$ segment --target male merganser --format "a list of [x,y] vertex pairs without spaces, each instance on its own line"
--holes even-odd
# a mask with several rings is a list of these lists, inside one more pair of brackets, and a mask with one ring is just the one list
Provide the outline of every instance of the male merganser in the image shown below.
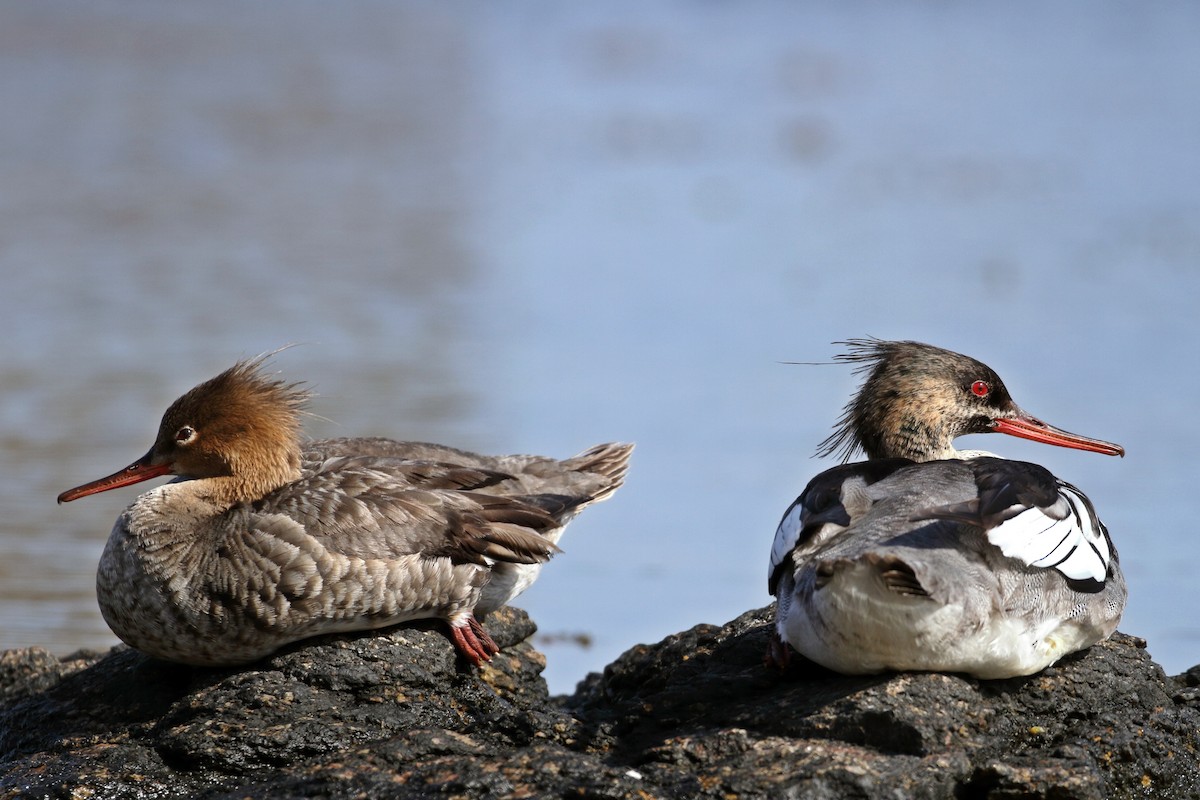
[[375,629],[421,618],[444,618],[457,651],[478,666],[499,650],[476,618],[503,605],[531,584],[572,517],[588,505],[609,497],[624,481],[632,444],[603,444],[563,461],[537,456],[484,456],[434,444],[346,438],[301,443],[300,416],[310,394],[300,387],[265,375],[262,357],[242,361],[183,395],[166,410],[151,451],[125,469],[60,494],[59,503],[169,474],[179,477],[138,497],[118,518],[102,555],[97,576],[98,601],[106,622],[124,642],[155,657],[196,665],[232,665],[253,662],[292,642],[325,633]]
[[820,454],[865,452],[869,461],[839,465],[816,476],[783,516],[772,547],[768,586],[777,599],[776,635],[768,659],[781,666],[788,662],[787,644],[809,659],[838,672],[860,675],[894,669],[963,672],[984,679],[1033,674],[1067,655],[1109,637],[1120,619],[1128,592],[1109,536],[1087,496],[1038,465],[953,449],[952,440],[963,434],[999,432],[1066,447],[1124,456],[1121,446],[1072,434],[1049,425],[1018,408],[996,372],[975,359],[922,343],[857,339],[838,360],[858,363],[866,378],[832,434],[821,445]]

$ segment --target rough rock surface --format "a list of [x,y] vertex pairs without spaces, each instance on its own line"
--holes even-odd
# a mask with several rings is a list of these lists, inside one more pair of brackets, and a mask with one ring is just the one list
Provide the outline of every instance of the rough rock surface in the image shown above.
[[0,797],[127,798],[356,797],[815,798],[1200,798],[1200,667],[1171,680],[1150,660],[1138,640],[1120,635],[1031,678],[984,682],[955,675],[907,674],[848,679],[800,662],[782,676],[762,666],[770,609],[749,612],[723,627],[701,625],[653,645],[633,648],[567,698],[550,698],[540,674],[545,660],[526,641],[535,628],[523,612],[505,609],[489,618],[488,629],[505,650],[482,672],[458,663],[442,631],[433,627],[318,639],[289,649],[249,669],[215,670],[166,665],[124,648],[57,658],[37,649],[10,651],[0,656]]

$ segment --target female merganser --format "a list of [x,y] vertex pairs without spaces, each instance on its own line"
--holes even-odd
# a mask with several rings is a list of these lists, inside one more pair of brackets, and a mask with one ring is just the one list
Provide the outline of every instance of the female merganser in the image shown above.
[[869,461],[838,466],[816,476],[782,517],[771,552],[768,590],[777,597],[776,635],[768,658],[780,667],[788,662],[787,644],[814,662],[847,675],[902,670],[964,672],[983,679],[1031,674],[1112,634],[1120,618],[1128,594],[1114,546],[1087,496],[1038,465],[953,449],[952,440],[963,434],[999,432],[1060,446],[1124,456],[1121,446],[1064,432],[1020,410],[995,372],[975,359],[922,343],[858,339],[837,360],[860,363],[866,378],[830,437],[821,444],[820,454],[865,452]]
[[98,601],[106,622],[124,642],[155,657],[196,665],[234,665],[255,661],[292,642],[324,633],[376,629],[420,618],[444,618],[457,651],[477,666],[499,651],[477,619],[507,602],[531,584],[571,518],[586,506],[609,497],[623,482],[633,445],[603,444],[564,461],[537,456],[484,456],[434,444],[346,438],[301,443],[300,416],[310,394],[298,386],[263,375],[261,357],[241,362],[183,395],[165,411],[154,445],[146,455],[119,472],[62,493],[60,503],[171,473],[179,478],[139,496],[118,518],[102,555],[97,576]]

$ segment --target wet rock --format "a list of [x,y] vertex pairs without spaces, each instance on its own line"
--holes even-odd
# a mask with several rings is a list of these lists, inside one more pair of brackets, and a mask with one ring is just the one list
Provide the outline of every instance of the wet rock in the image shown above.
[[545,659],[528,644],[535,627],[523,612],[506,609],[489,618],[487,628],[504,649],[487,668],[477,671],[459,662],[440,628],[416,626],[381,633],[323,638],[290,648],[250,668],[218,671],[163,664],[124,648],[57,659],[41,650],[12,651],[0,657],[0,797],[229,798],[252,796],[329,797],[856,798],[1051,798],[1200,797],[1200,668],[1169,680],[1134,638],[1120,635],[1033,677],[988,683],[956,675],[908,674],[855,678],[835,675],[799,660],[783,675],[762,666],[770,610],[751,611],[722,627],[703,625],[626,653],[566,698],[550,698],[540,674]]

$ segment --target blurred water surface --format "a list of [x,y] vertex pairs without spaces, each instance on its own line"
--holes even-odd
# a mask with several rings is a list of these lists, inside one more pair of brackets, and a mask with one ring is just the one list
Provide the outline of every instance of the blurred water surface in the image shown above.
[[0,648],[42,645],[57,653],[114,643],[95,607],[93,572],[112,521],[136,490],[121,490],[57,508],[59,491],[122,467],[144,452],[169,401],[239,358],[298,342],[274,358],[278,370],[316,389],[312,435],[392,435],[485,450],[569,455],[602,440],[639,443],[627,487],[576,521],[540,582],[518,601],[557,642],[545,642],[551,688],[563,692],[630,646],[766,604],[766,554],[780,513],[822,462],[809,459],[856,383],[847,368],[780,364],[829,359],[832,340],[863,335],[924,340],[978,356],[999,371],[1020,404],[1062,427],[1125,444],[1124,461],[1007,439],[972,444],[1045,464],[1090,493],[1119,545],[1132,596],[1122,630],[1148,638],[1151,653],[1173,673],[1200,661],[1195,578],[1200,546],[1191,531],[1200,283],[1200,7],[1185,3],[1010,4],[703,2],[641,4],[298,2],[275,4],[44,1],[0,4],[0,470]]

